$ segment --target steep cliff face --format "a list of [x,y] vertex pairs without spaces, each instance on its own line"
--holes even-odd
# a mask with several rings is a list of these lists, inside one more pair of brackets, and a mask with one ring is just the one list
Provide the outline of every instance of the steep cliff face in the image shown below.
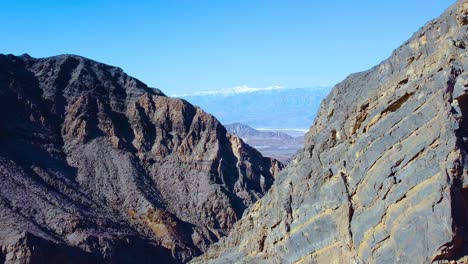
[[252,206],[228,237],[213,245],[207,253],[194,262],[223,263],[412,263],[423,263],[461,259],[467,255],[468,169],[468,77],[464,69],[468,67],[468,58],[465,46],[468,42],[468,1],[458,1],[439,18],[430,22],[393,53],[391,57],[369,71],[353,74],[336,86],[322,104],[318,115],[306,138],[305,148],[278,177],[268,194]]
[[268,190],[281,166],[277,161],[266,158],[234,136],[230,135],[216,119],[183,100],[165,97],[159,90],[149,88],[137,80],[128,76],[120,69],[79,57],[70,55],[39,59],[24,56],[0,55],[0,262],[15,263],[150,262],[163,261],[168,263],[186,261],[204,251],[208,245],[226,233],[240,217],[245,209]]

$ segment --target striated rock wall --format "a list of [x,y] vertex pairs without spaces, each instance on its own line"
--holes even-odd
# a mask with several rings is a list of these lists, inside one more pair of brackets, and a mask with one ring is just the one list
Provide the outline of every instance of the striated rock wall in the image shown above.
[[193,263],[415,263],[444,262],[466,258],[468,238],[468,159],[468,77],[464,69],[468,67],[468,58],[465,46],[468,42],[468,1],[458,1],[441,16],[425,25],[387,59],[370,70],[352,75],[336,86],[322,104],[314,124],[306,136],[305,148],[278,177],[268,194],[252,206],[235,226],[230,235],[211,247],[202,257],[195,259]]
[[0,262],[15,263],[94,263],[98,262],[121,263],[135,262],[142,263],[173,263],[184,262],[201,253],[211,244],[229,231],[247,207],[258,199],[269,189],[282,165],[274,160],[266,158],[236,137],[229,134],[215,118],[183,100],[169,98],[157,89],[152,89],[137,80],[126,75],[122,70],[77,56],[67,55],[35,60],[28,56],[0,55]]

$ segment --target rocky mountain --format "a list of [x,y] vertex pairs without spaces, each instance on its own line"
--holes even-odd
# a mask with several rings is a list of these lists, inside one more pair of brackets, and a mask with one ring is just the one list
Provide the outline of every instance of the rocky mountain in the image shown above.
[[298,136],[294,137],[283,132],[266,130],[257,130],[247,125],[239,123],[233,123],[231,124],[226,124],[225,126],[228,132],[241,138],[247,143],[257,149],[265,156],[274,158],[284,163],[288,163],[291,158],[299,149],[303,147],[304,141],[304,136]]
[[195,263],[418,263],[467,261],[468,252],[468,76],[464,69],[468,67],[468,56],[466,48],[468,41],[468,0],[459,0],[438,18],[425,25],[406,42],[392,53],[391,57],[369,70],[351,75],[335,87],[321,105],[313,126],[307,134],[305,147],[281,173],[268,193],[248,210],[227,237],[211,247],[205,255],[196,259]]
[[208,112],[216,116],[223,124],[236,123],[236,122],[248,125],[255,128],[308,129],[313,121],[320,103],[330,92],[331,87],[325,86],[306,88],[283,88],[279,87],[259,88],[241,87],[226,89],[195,94],[184,95],[180,96],[193,104],[199,106]]
[[282,165],[275,160],[264,157],[237,137],[229,134],[217,119],[183,100],[166,97],[160,90],[150,88],[136,79],[128,76],[120,69],[77,56],[69,55],[38,59],[27,56],[0,55],[0,263],[172,263],[184,262],[201,253],[211,244],[227,233],[249,205],[255,202],[269,189]]

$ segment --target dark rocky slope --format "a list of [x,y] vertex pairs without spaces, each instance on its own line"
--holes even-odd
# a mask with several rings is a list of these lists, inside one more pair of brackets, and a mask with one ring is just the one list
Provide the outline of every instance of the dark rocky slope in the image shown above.
[[183,262],[203,252],[209,245],[227,232],[240,217],[245,209],[268,190],[281,166],[277,161],[264,157],[235,136],[231,136],[215,118],[183,100],[165,97],[159,90],[149,88],[137,80],[128,76],[120,69],[77,56],[66,55],[36,60],[28,56],[0,55],[0,262],[15,263],[172,263]]
[[278,177],[270,191],[247,212],[228,237],[211,247],[206,254],[193,262],[208,263],[426,263],[466,259],[467,253],[468,233],[468,77],[464,69],[468,67],[467,47],[468,41],[468,1],[458,1],[439,18],[430,22],[393,53],[391,57],[368,71],[350,75],[347,79],[337,85],[321,105],[319,113],[306,138],[305,148]]

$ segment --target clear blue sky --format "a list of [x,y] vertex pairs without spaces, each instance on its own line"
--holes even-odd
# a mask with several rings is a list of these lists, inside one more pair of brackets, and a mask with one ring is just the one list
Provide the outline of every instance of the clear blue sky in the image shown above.
[[0,53],[29,54],[34,57],[42,57],[66,53],[76,54],[121,67],[128,73],[151,86],[160,88],[168,94],[188,93],[205,90],[214,90],[242,85],[261,87],[276,85],[287,87],[306,87],[339,82],[350,73],[365,70],[385,59],[396,48],[429,20],[436,17],[451,4],[454,0],[367,0],[357,1],[269,0],[167,0],[152,1],[68,0],[61,1],[20,0],[0,1],[0,23],[2,30]]

